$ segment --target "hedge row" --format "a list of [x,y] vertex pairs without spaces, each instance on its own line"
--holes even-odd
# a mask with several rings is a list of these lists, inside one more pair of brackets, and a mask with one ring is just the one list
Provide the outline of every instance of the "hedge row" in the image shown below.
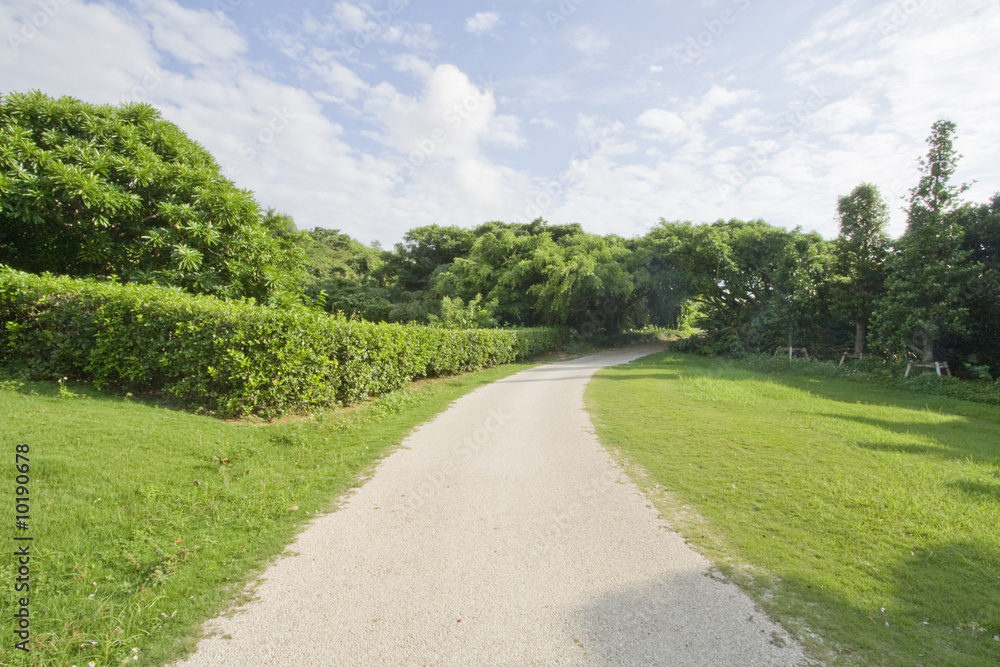
[[7,371],[34,379],[68,378],[92,382],[100,388],[173,397],[186,405],[224,416],[256,415],[271,417],[288,412],[355,402],[403,387],[413,379],[476,370],[536,354],[561,343],[563,333],[557,329],[492,330],[452,330],[348,320],[303,308],[282,310],[188,294],[169,288],[146,285],[123,285],[24,273],[0,266],[0,361]]

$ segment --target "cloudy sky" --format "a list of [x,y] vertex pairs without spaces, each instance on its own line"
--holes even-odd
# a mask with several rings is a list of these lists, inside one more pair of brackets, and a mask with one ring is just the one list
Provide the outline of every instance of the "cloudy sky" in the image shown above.
[[473,226],[489,220],[579,222],[592,233],[640,236],[661,218],[699,222],[736,217],[837,235],[836,200],[862,181],[875,182],[893,207],[893,235],[905,229],[900,198],[918,179],[917,164],[933,121],[944,117],[958,124],[959,181],[976,182],[966,199],[983,202],[1000,189],[1000,2],[996,0],[798,0],[496,0],[484,2],[248,0],[0,0],[0,92],[39,90],[96,103],[137,100],[151,103],[212,152],[230,179],[255,192],[261,204],[290,214],[301,228],[328,227],[389,246],[411,227],[428,224]]

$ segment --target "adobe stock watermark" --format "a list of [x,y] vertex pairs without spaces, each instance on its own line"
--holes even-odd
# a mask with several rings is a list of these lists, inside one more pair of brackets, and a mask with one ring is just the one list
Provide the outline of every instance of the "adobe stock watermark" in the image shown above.
[[130,102],[148,102],[149,94],[160,86],[171,74],[156,65],[151,65],[146,68],[146,76],[142,79],[140,83],[133,87],[126,96],[117,99],[114,103],[117,106]]
[[528,555],[529,564],[533,565],[548,554],[554,545],[567,530],[578,526],[585,521],[592,508],[603,503],[610,488],[622,480],[622,474],[619,469],[609,467],[600,474],[578,488],[577,498],[539,529],[529,546]]
[[476,92],[471,94],[456,102],[442,114],[442,124],[423,137],[413,141],[414,148],[397,166],[396,175],[397,179],[405,179],[411,177],[437,153],[440,147],[447,143],[459,128],[484,106],[495,88],[491,79],[476,86]]
[[878,23],[878,28],[884,37],[889,36],[897,32],[905,26],[916,13],[926,4],[927,0],[896,0],[886,12],[886,16]]
[[[899,173],[905,170],[912,172],[912,181],[907,183],[900,179],[896,179],[889,185],[888,198],[903,200],[907,200],[910,194],[910,190],[917,185],[920,176],[921,164],[921,157],[912,157],[906,161],[905,165],[901,164],[899,168],[892,173]],[[902,210],[908,210],[904,206]]]
[[247,137],[237,148],[237,153],[243,158],[227,161],[223,171],[229,179],[240,175],[244,167],[249,163],[253,161],[271,145],[279,135],[285,131],[297,115],[284,106],[281,110],[271,108],[272,116],[266,125],[251,136]]
[[730,4],[736,8],[738,12],[728,7],[720,11],[717,16],[702,22],[703,29],[693,35],[688,36],[680,48],[671,48],[673,61],[678,71],[683,72],[686,68],[700,63],[711,47],[724,35],[728,28],[737,22],[739,14],[749,8],[752,0],[730,0]]
[[546,20],[552,30],[556,30],[566,23],[570,17],[574,15],[585,2],[587,0],[560,0],[556,10],[546,10],[545,15]]
[[39,0],[37,4],[38,10],[25,20],[22,19],[22,26],[17,32],[8,32],[8,41],[14,53],[16,54],[50,24],[53,19],[58,15],[69,0]]
[[[758,144],[751,155],[742,162],[739,168],[729,175],[719,189],[720,200],[724,201],[746,184],[783,146],[778,140],[769,139]],[[793,109],[781,115],[771,129],[782,134],[786,139],[802,127],[809,118],[827,104],[828,97],[822,87],[809,87],[805,101],[793,105]]]
[[[554,183],[544,186],[526,199],[522,213],[514,215],[513,222],[522,224],[543,216],[544,212],[554,206],[559,196],[565,193],[571,183],[567,172],[563,172]],[[590,160],[601,151],[613,140],[623,132],[624,126],[621,122],[616,120],[597,131],[587,144],[572,155],[570,162]]]
[[427,473],[421,481],[407,494],[406,511],[411,515],[437,496],[449,483],[459,471],[461,465],[475,459],[492,441],[494,435],[499,432],[513,417],[502,408],[491,410],[481,426],[453,446],[450,457],[437,470]]

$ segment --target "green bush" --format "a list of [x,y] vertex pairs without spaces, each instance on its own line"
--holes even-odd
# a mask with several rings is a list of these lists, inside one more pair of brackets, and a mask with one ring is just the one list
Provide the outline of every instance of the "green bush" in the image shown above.
[[563,333],[557,329],[494,330],[447,330],[399,324],[378,324],[335,317],[303,308],[273,309],[241,301],[223,301],[212,297],[188,295],[175,289],[146,285],[109,283],[24,273],[3,266],[0,271],[0,361],[8,371],[34,380],[68,378],[92,382],[99,388],[172,397],[185,405],[225,416],[256,414],[267,418],[293,411],[355,402],[400,388],[415,378],[472,371],[530,356],[561,343]]

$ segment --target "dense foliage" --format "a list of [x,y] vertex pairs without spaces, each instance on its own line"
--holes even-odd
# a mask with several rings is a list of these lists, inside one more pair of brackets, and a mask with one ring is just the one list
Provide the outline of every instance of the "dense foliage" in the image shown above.
[[210,154],[147,104],[128,103],[118,107],[90,105],[68,97],[57,99],[36,92],[0,97],[0,262],[28,272],[50,272],[74,276],[114,277],[123,281],[175,285],[193,292],[229,297],[249,297],[261,302],[288,301],[297,291],[301,261],[295,244],[271,234],[251,193],[226,180]]
[[586,233],[578,224],[488,222],[473,228],[431,225],[410,229],[392,250],[366,246],[336,229],[299,232],[290,216],[260,209],[250,195],[223,178],[211,156],[148,106],[97,107],[35,93],[4,97],[0,106],[0,261],[22,270],[176,286],[190,292],[251,299],[286,308],[308,307],[338,316],[340,321],[423,324],[450,331],[489,327],[565,326],[596,343],[627,341],[629,332],[652,326],[700,329],[689,345],[709,354],[774,353],[777,349],[806,348],[810,355],[839,360],[843,353],[894,360],[945,361],[964,377],[1000,377],[1000,195],[981,205],[960,201],[966,186],[950,183],[960,157],[954,147],[955,124],[935,122],[908,205],[907,233],[893,242],[885,232],[889,210],[877,187],[865,182],[837,201],[841,235],[829,241],[814,233],[777,228],[761,220],[720,220],[706,225],[661,219],[646,235],[631,239]]
[[476,370],[530,356],[557,345],[563,336],[561,330],[448,329],[347,320],[302,307],[278,309],[196,295],[158,286],[126,285],[32,274],[1,268],[0,279],[0,360],[7,371],[38,379],[84,379],[115,390],[173,397],[185,404],[225,415],[257,414],[265,416],[359,400],[400,388],[415,378]]

